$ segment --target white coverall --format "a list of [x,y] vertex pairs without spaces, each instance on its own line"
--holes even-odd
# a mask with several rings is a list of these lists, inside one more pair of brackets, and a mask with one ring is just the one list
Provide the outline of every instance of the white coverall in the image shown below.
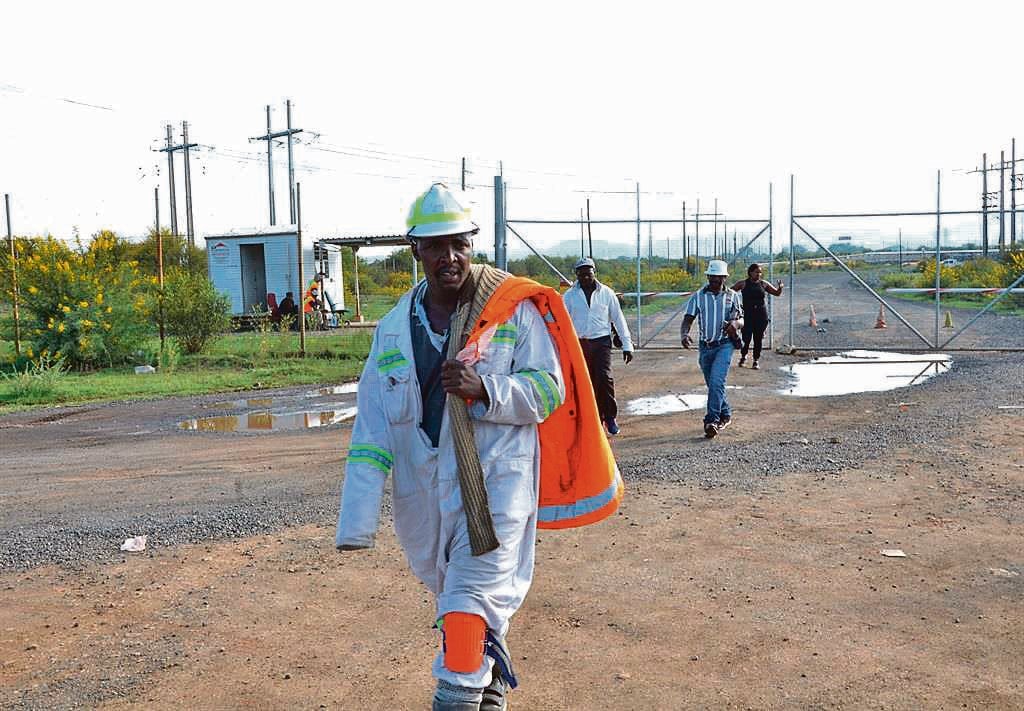
[[[436,450],[420,427],[422,403],[413,356],[410,320],[411,290],[378,325],[369,357],[359,382],[358,409],[347,462],[335,545],[373,546],[386,478],[391,472],[394,526],[412,571],[435,594],[438,618],[453,610],[480,615],[490,629],[506,635],[510,618],[522,604],[531,583],[533,573],[540,462],[537,426],[563,401],[564,387],[556,348],[536,307],[529,300],[520,303],[511,319],[500,325],[475,368],[488,392],[490,407],[476,401],[470,409],[491,512],[500,547],[475,558],[471,554],[446,406]],[[481,688],[490,682],[491,659],[487,656],[476,673],[454,673],[443,666],[443,653],[439,653],[433,665],[433,676],[460,687]]]

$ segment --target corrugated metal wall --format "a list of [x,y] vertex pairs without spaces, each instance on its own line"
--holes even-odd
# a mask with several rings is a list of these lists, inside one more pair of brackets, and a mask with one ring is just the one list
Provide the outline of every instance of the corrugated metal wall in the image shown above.
[[[276,294],[279,303],[289,291],[293,292],[294,299],[298,304],[307,286],[299,285],[294,233],[276,235],[207,237],[208,267],[209,277],[216,288],[231,297],[232,314],[240,315],[244,313],[239,246],[263,244],[267,291]],[[338,309],[344,308],[344,287],[340,253],[333,251],[328,256],[330,277],[325,282],[325,289]],[[313,240],[304,240],[303,251],[303,276],[307,285],[315,276],[318,268],[313,258]]]

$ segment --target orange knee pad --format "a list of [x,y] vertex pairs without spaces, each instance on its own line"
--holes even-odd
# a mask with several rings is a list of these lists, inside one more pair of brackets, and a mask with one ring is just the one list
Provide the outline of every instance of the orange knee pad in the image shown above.
[[442,628],[444,635],[444,666],[450,671],[462,673],[474,673],[482,666],[485,644],[486,624],[483,618],[475,614],[453,611],[444,615]]

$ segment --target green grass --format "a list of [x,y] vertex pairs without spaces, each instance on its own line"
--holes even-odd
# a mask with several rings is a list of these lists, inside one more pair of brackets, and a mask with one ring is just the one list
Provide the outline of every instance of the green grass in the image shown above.
[[[91,373],[67,373],[59,377],[52,389],[30,388],[12,378],[0,379],[0,414],[36,407],[117,400],[131,400],[280,387],[305,384],[336,383],[359,376],[373,336],[371,329],[347,329],[342,331],[310,334],[307,338],[307,358],[298,358],[298,334],[271,333],[264,338],[258,333],[231,334],[218,339],[205,353],[183,357],[173,371],[147,375],[136,375],[132,367],[110,368]],[[13,354],[13,344],[0,342],[0,352],[9,361]]]
[[[394,307],[398,300],[397,297],[379,294],[363,294],[361,297],[361,308],[362,314],[365,320],[374,321],[378,320]],[[352,318],[354,311],[354,298],[351,303],[346,302],[346,305],[353,311],[347,317]]]
[[[941,308],[960,309],[978,311],[985,307],[994,297],[982,295],[950,294],[941,294]],[[1004,315],[1024,317],[1024,299],[1019,295],[1007,295],[989,311]],[[886,298],[895,298],[922,303],[934,304],[934,294],[911,294],[882,292]]]
[[[645,303],[641,303],[640,312],[642,316],[649,316],[660,312],[665,309],[678,308],[688,297],[661,296],[663,297],[654,297]],[[635,319],[637,311],[635,301],[635,297],[624,297],[625,305],[622,310],[627,319],[631,317]]]

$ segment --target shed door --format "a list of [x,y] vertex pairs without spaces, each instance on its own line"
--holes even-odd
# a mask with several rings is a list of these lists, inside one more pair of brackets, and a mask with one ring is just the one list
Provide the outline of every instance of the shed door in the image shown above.
[[263,310],[267,310],[266,299],[267,295],[266,286],[266,276],[263,244],[253,244],[251,245],[240,245],[240,259],[243,305],[244,313],[250,313],[254,305]]

